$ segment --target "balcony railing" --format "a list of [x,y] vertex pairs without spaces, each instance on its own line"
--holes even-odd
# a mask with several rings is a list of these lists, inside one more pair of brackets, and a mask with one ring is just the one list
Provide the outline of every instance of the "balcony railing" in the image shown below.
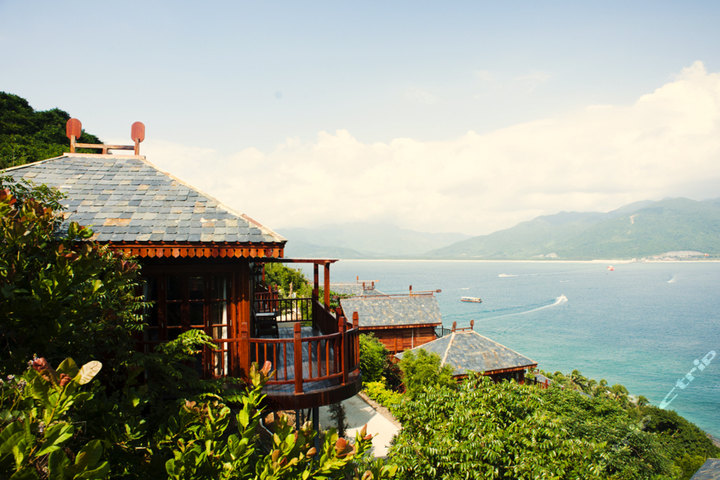
[[315,300],[305,298],[293,299],[265,299],[256,299],[255,306],[256,311],[264,312],[273,311],[278,312],[277,319],[279,324],[292,322],[292,330],[281,325],[280,329],[286,332],[278,338],[249,338],[250,359],[261,364],[268,360],[272,362],[275,375],[268,383],[268,392],[297,394],[347,384],[350,377],[356,377],[359,371],[359,328],[341,315],[336,317],[326,310],[324,306]]

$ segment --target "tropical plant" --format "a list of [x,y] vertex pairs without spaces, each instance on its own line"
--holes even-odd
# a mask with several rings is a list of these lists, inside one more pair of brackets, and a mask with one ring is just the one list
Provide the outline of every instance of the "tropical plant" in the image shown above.
[[127,357],[134,350],[130,333],[140,331],[143,326],[141,312],[144,304],[136,292],[139,282],[139,269],[136,263],[91,241],[92,231],[72,221],[65,232],[59,232],[61,219],[60,194],[43,186],[35,186],[28,182],[16,182],[8,177],[0,177],[0,301],[0,346],[5,354],[0,357],[0,373],[19,370],[27,358],[42,352],[51,363],[60,361],[70,351],[82,363],[96,358],[110,365],[113,372],[117,362],[106,362],[112,358]]
[[544,409],[541,390],[508,381],[495,384],[487,377],[473,375],[461,383],[459,387],[437,386],[416,392],[412,399],[402,404],[396,414],[404,427],[390,451],[390,457],[398,466],[398,476],[405,479],[442,478],[493,479],[575,478],[596,479],[605,478],[597,455],[602,446],[588,439],[569,437],[561,422]]
[[108,461],[103,459],[103,442],[99,439],[85,440],[81,425],[73,420],[73,411],[80,403],[92,401],[92,393],[79,388],[92,380],[102,367],[101,363],[93,360],[79,368],[71,358],[65,359],[56,370],[43,358],[34,358],[28,369],[21,377],[10,376],[7,382],[0,381],[0,477],[12,479],[105,479],[111,470]]
[[457,385],[452,375],[453,371],[449,365],[441,365],[441,359],[436,353],[428,353],[425,349],[420,349],[416,351],[411,350],[405,351],[399,364],[400,369],[402,373],[403,383],[407,392],[411,397],[415,395],[426,391],[433,388],[445,387],[452,388]]
[[384,375],[389,362],[389,352],[381,342],[371,333],[369,334],[361,334],[359,338],[360,358],[360,369],[362,376],[363,382],[378,382]]

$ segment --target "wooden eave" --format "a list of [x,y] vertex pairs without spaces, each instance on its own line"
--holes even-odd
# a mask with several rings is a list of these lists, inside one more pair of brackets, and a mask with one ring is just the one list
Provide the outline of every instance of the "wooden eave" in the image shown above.
[[[533,369],[537,367],[537,363],[527,365],[512,367],[500,369],[489,370],[482,372],[478,372],[483,375],[488,376],[500,374],[507,373],[522,371],[532,368]],[[469,375],[466,373],[454,375],[455,378],[465,378]]]
[[243,243],[207,242],[107,242],[108,246],[114,250],[123,252],[141,258],[282,258],[284,254],[284,243]]
[[368,326],[364,326],[360,325],[359,328],[361,330],[383,330],[406,329],[428,327],[432,327],[434,328],[442,324],[439,322],[437,323],[409,324],[395,325]]

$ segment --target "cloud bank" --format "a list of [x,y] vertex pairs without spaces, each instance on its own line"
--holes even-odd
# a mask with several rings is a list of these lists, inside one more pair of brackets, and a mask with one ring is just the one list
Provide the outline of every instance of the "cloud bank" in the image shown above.
[[720,197],[720,73],[708,73],[700,61],[682,70],[672,81],[641,97],[630,105],[593,105],[571,114],[521,124],[484,134],[470,131],[451,141],[434,142],[400,137],[386,143],[362,143],[346,130],[319,133],[311,143],[292,138],[268,153],[250,147],[231,155],[149,139],[143,151],[151,162],[213,195],[230,206],[273,228],[308,226],[354,221],[391,222],[406,228],[432,232],[454,231],[472,234],[489,233],[541,215],[565,211],[606,211],[634,201],[680,196],[698,199]]

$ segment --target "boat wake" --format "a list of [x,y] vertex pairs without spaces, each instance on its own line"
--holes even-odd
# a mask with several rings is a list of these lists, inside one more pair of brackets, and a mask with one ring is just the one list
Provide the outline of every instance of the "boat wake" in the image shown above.
[[[551,308],[568,303],[568,298],[563,294],[553,300],[542,304],[531,305],[527,305],[519,307],[513,307],[506,309],[499,309],[487,312],[491,315],[479,318],[482,320],[488,320],[505,317],[523,315]],[[501,313],[499,315],[492,315],[494,313]]]
[[677,280],[676,275],[673,275],[668,281],[667,279],[667,283],[670,284],[676,283]]

